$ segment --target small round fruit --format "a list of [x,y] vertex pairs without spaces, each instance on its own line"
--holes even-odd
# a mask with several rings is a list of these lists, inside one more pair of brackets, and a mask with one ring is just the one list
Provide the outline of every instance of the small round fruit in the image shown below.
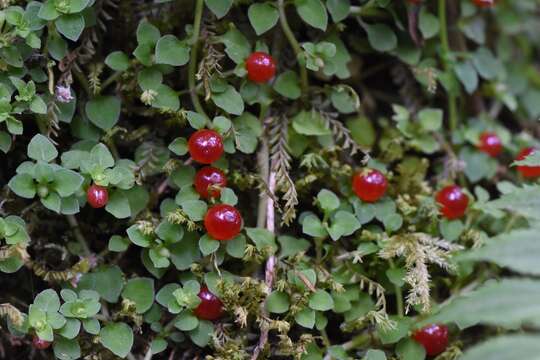
[[[523,177],[528,178],[533,178],[540,177],[540,166],[530,166],[520,165],[516,167],[519,172],[520,172]],[[527,147],[529,148],[522,149],[518,155],[516,159],[517,160],[523,160],[528,156],[538,150],[532,147]]]
[[207,212],[204,219],[204,224],[207,232],[213,239],[223,241],[229,240],[237,236],[241,231],[243,220],[238,210],[233,206],[225,204],[219,204],[211,207]]
[[491,7],[495,5],[495,0],[473,0],[473,3],[478,7],[482,8],[486,8]]
[[503,148],[501,140],[496,133],[492,132],[483,132],[480,136],[479,140],[479,144],[478,146],[481,151],[491,156],[492,157],[496,157],[502,152]]
[[41,339],[37,336],[33,336],[32,340],[32,344],[34,348],[40,350],[44,350],[50,347],[52,343]]
[[223,153],[224,149],[222,138],[220,134],[213,130],[205,129],[201,129],[192,134],[188,142],[188,147],[191,157],[197,162],[204,164],[209,164],[218,160]]
[[223,313],[223,304],[219,298],[209,291],[209,290],[206,286],[202,286],[198,295],[201,301],[197,308],[195,308],[194,313],[199,319],[208,320],[216,320],[222,317]]
[[447,326],[440,324],[430,324],[414,332],[413,336],[414,340],[421,344],[425,348],[427,356],[435,356],[443,352],[447,348],[448,342],[448,330]]
[[459,186],[454,185],[450,185],[445,187],[438,192],[436,196],[436,200],[440,207],[440,211],[442,215],[446,218],[450,220],[460,218],[464,215],[467,208],[469,202],[469,198],[462,190]]
[[221,192],[220,189],[225,187],[227,183],[225,175],[222,171],[214,167],[207,166],[202,168],[196,173],[194,181],[194,185],[197,192],[203,198],[215,198],[219,196]]
[[372,203],[378,201],[385,194],[388,184],[385,176],[380,171],[373,169],[365,169],[353,177],[353,189],[355,193],[362,201]]
[[250,80],[256,83],[263,83],[267,82],[273,78],[276,72],[276,65],[274,60],[269,54],[262,52],[254,52],[248,57],[246,61],[246,65],[247,75]]
[[88,188],[87,193],[87,200],[90,206],[94,208],[101,208],[107,205],[108,201],[108,192],[107,188],[94,184]]

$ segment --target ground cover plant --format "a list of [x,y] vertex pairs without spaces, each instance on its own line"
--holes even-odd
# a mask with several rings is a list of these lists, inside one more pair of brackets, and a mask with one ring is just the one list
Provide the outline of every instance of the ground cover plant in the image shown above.
[[241,360],[245,359],[482,360],[540,359],[540,242],[540,150],[540,72],[539,61],[540,1],[532,0],[55,0],[33,1],[0,0],[0,282],[0,359],[171,359]]

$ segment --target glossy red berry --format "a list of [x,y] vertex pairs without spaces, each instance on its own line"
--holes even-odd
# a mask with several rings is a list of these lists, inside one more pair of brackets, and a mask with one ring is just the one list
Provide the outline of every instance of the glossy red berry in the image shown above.
[[478,146],[481,151],[491,156],[491,157],[495,157],[499,155],[503,150],[503,146],[501,140],[496,133],[492,132],[483,132],[479,138],[479,144]]
[[[520,172],[523,177],[528,178],[533,178],[540,177],[540,166],[531,166],[519,165],[521,166],[517,166],[517,170]],[[516,159],[517,160],[523,160],[528,156],[538,150],[532,147],[527,147],[529,148],[522,149],[518,155]]]
[[387,181],[385,176],[380,171],[373,169],[365,169],[353,177],[353,182],[352,186],[355,193],[362,201],[372,203],[378,201],[385,194],[387,187]]
[[94,184],[88,188],[87,193],[87,200],[90,206],[94,208],[101,208],[107,205],[108,201],[108,192],[107,188]]
[[467,195],[463,192],[459,186],[454,185],[450,185],[445,187],[438,192],[436,196],[436,200],[440,207],[440,211],[443,216],[448,219],[455,219],[460,218],[464,215],[468,205],[469,199]]
[[478,7],[483,8],[487,8],[492,6],[495,5],[495,0],[473,0],[473,3]]
[[227,183],[225,175],[222,171],[214,167],[207,166],[202,168],[196,173],[194,181],[194,185],[197,192],[203,198],[207,198],[211,197],[214,198],[220,196],[221,191],[220,189],[226,186]]
[[269,54],[262,52],[254,52],[247,58],[246,63],[246,67],[248,78],[252,81],[258,83],[263,83],[267,82],[273,78],[276,72],[276,65],[274,60]]
[[447,348],[448,342],[448,330],[447,326],[440,324],[430,324],[416,331],[413,335],[414,340],[421,344],[425,348],[427,356],[435,356],[443,352]]
[[32,340],[32,344],[34,348],[40,350],[44,350],[50,347],[52,343],[41,339],[37,336],[34,336]]
[[223,241],[232,239],[238,235],[242,228],[243,220],[238,210],[233,206],[225,204],[219,204],[211,207],[207,212],[204,219],[204,223],[207,233],[214,239]]
[[222,317],[223,313],[223,304],[219,298],[209,291],[209,290],[206,286],[202,286],[200,291],[198,295],[201,301],[197,308],[195,308],[194,313],[199,319],[210,320],[216,320]]
[[213,130],[205,129],[201,129],[192,134],[188,142],[188,147],[191,157],[197,162],[204,164],[209,164],[218,160],[223,153],[224,149],[222,138],[220,134]]

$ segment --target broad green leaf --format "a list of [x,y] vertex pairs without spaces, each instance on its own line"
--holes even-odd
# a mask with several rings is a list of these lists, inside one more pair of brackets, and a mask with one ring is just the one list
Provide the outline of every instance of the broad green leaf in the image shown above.
[[519,359],[536,360],[540,360],[540,338],[538,335],[520,334],[514,334],[512,335],[506,335],[492,338],[479,344],[475,345],[467,350],[460,359],[463,360],[514,360]]
[[314,27],[324,31],[326,30],[328,21],[328,16],[327,11],[324,5],[321,0],[295,0],[294,3],[296,7],[298,13],[304,22]]
[[268,2],[264,3],[256,3],[251,5],[248,10],[248,16],[249,20],[257,35],[261,35],[272,28],[277,24],[279,17],[278,11],[275,6]]
[[58,152],[52,142],[46,137],[40,134],[36,134],[32,139],[28,145],[27,152],[28,157],[37,161],[49,162],[53,160],[58,156]]
[[382,52],[387,52],[393,50],[397,47],[397,38],[395,34],[392,29],[388,26],[384,24],[377,23],[372,25],[368,24],[363,25],[368,35],[368,40],[371,46],[376,50]]
[[108,349],[116,355],[124,359],[131,350],[133,343],[133,330],[127,324],[123,323],[110,323],[101,329],[99,336],[99,340],[104,347]]
[[86,113],[90,121],[99,128],[105,130],[110,130],[118,122],[121,108],[121,102],[118,98],[111,96],[100,96],[87,102],[85,108]]
[[175,66],[181,66],[186,64],[189,60],[190,48],[187,43],[179,40],[176,36],[172,35],[165,35],[159,39],[156,46],[155,59],[156,63],[161,64],[165,64]]
[[81,350],[78,341],[75,339],[71,339],[71,340],[61,336],[55,338],[53,349],[56,358],[60,360],[72,360],[79,359],[81,355]]
[[487,210],[491,209],[496,210],[507,210],[528,218],[536,219],[540,219],[540,198],[538,195],[540,192],[540,186],[528,186],[521,188],[517,188],[512,192],[504,194],[497,199],[484,204],[484,206]]
[[206,5],[217,17],[219,19],[225,16],[229,11],[232,6],[233,2],[233,0],[205,0]]
[[309,302],[309,307],[314,310],[325,311],[333,309],[334,303],[333,299],[329,293],[324,290],[319,289],[314,293],[310,295]]
[[233,86],[227,85],[226,91],[218,93],[213,93],[211,97],[216,106],[217,106],[225,111],[230,114],[237,115],[241,115],[244,111],[244,104],[243,100],[241,96]]
[[298,75],[293,71],[288,70],[280,74],[276,79],[273,85],[273,89],[281,95],[288,98],[293,99],[298,99],[301,95],[301,90]]
[[147,278],[135,278],[128,281],[122,293],[122,297],[129,300],[134,302],[136,306],[136,310],[138,314],[144,313],[149,310],[153,303],[154,299],[154,283],[153,279]]
[[302,111],[293,117],[292,122],[293,127],[295,131],[302,135],[315,136],[328,135],[331,133],[322,117],[318,112],[314,111]]
[[336,23],[340,22],[348,17],[350,10],[350,0],[327,0],[326,5],[329,11],[334,22]]
[[35,197],[36,193],[36,185],[31,175],[25,173],[16,175],[9,181],[8,185],[11,190],[17,195],[24,198],[31,199]]
[[55,22],[56,28],[58,31],[60,33],[70,40],[77,41],[84,30],[85,24],[84,16],[81,14],[66,14],[59,17]]
[[116,51],[111,53],[107,56],[105,60],[105,64],[115,71],[124,71],[128,69],[129,67],[129,58],[124,52],[120,51]]
[[507,328],[514,328],[522,324],[526,324],[536,327],[540,327],[540,281],[528,279],[504,279],[500,281],[490,281],[473,291],[457,297],[446,305],[439,309],[438,313],[423,322],[428,323],[444,323],[455,322],[461,329],[480,324],[499,326]]
[[267,298],[265,304],[267,310],[271,313],[277,313],[279,314],[287,312],[290,306],[289,297],[286,293],[277,291],[273,291]]

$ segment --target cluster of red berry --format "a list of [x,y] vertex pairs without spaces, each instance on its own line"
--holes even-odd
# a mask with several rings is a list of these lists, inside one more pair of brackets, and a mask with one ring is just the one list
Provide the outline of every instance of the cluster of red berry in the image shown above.
[[[388,185],[386,177],[380,171],[373,169],[365,169],[353,176],[352,186],[355,193],[362,201],[372,203],[377,201],[384,196]],[[435,198],[440,207],[440,211],[442,216],[448,219],[456,219],[460,218],[465,214],[469,201],[468,197],[458,185],[450,185],[443,188],[437,193]],[[480,135],[478,147],[480,151],[484,152],[493,157],[499,156],[503,149],[502,142],[498,135],[492,132],[485,132]],[[520,165],[517,169],[523,177],[528,178],[540,177],[540,167]],[[522,160],[536,151],[533,147],[529,147],[522,150],[517,156],[516,160]]]

